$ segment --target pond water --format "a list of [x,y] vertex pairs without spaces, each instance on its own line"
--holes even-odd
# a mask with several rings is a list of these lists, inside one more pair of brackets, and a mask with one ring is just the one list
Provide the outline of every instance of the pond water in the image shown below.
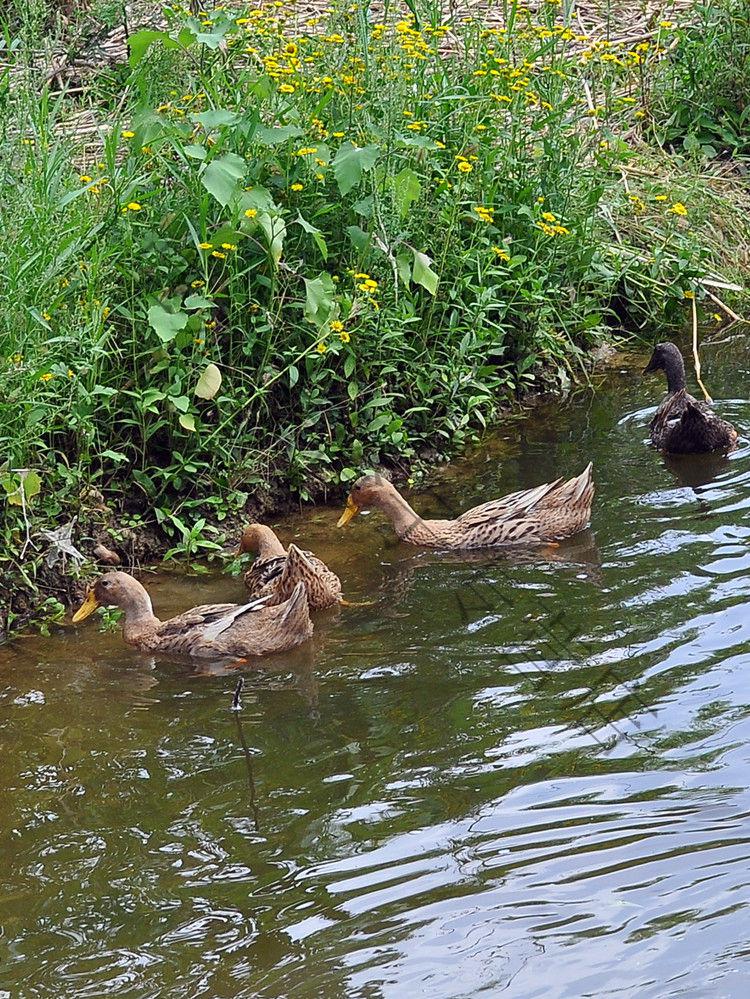
[[[594,463],[598,491],[591,530],[556,549],[458,557],[400,545],[377,513],[336,531],[338,509],[318,507],[279,524],[281,537],[314,549],[342,576],[348,598],[374,603],[320,614],[312,643],[247,673],[241,714],[229,710],[235,675],[135,653],[93,623],[0,648],[0,996],[411,997],[747,996],[750,980],[750,406],[747,402],[750,344],[742,337],[703,348],[704,375],[722,413],[741,427],[742,445],[730,459],[666,462],[643,444],[662,380],[639,378],[634,364],[614,367],[593,391],[509,420],[473,454],[440,471],[413,502],[420,511],[458,510]],[[147,583],[162,617],[210,600],[243,599],[239,580],[155,575]]]

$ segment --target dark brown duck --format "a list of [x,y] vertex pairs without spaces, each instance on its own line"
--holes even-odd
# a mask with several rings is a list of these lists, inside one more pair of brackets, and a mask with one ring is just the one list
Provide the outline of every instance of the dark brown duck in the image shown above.
[[651,443],[660,450],[672,454],[693,454],[732,450],[736,446],[738,434],[734,427],[717,416],[707,404],[700,402],[687,392],[684,360],[679,350],[671,341],[656,346],[644,374],[664,370],[667,380],[668,394],[659,407],[650,425]]

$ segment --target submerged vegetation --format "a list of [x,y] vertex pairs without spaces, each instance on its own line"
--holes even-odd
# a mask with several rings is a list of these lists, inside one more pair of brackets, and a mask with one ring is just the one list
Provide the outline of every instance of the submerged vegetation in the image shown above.
[[[41,37],[86,35],[91,21],[50,23],[38,8],[11,4],[5,13],[5,73],[0,94],[4,235],[0,322],[1,582],[12,597],[0,615],[0,631],[31,613],[19,590],[34,594],[48,542],[38,532],[78,520],[78,528],[55,539],[54,555],[77,566],[75,537],[112,536],[107,509],[161,526],[177,554],[192,556],[218,549],[218,524],[279,478],[299,497],[349,482],[364,468],[447,452],[481,430],[508,399],[538,384],[564,387],[586,373],[586,352],[613,329],[681,323],[685,296],[700,296],[705,275],[736,278],[748,240],[746,213],[725,176],[719,189],[710,183],[710,162],[746,154],[749,26],[743,4],[726,0],[683,25],[663,19],[638,43],[585,36],[569,3],[544,2],[535,10],[508,0],[494,25],[466,16],[444,23],[436,8],[392,11],[377,23],[364,5],[335,5],[314,17],[297,17],[293,4],[276,0],[256,7],[233,3],[193,10],[165,7],[157,27],[129,26],[128,61],[87,76],[84,86],[64,86],[37,65]],[[84,112],[102,127],[80,134],[71,123]],[[94,9],[100,21],[117,21],[117,4]],[[711,65],[721,66],[721,87],[707,88]]]

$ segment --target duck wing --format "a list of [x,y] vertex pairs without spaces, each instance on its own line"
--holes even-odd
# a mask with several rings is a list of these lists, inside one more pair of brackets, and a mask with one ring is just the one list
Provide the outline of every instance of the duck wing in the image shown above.
[[159,642],[172,642],[176,640],[199,639],[210,640],[225,631],[241,615],[254,610],[258,610],[266,604],[268,597],[263,597],[242,605],[232,604],[223,604],[201,605],[163,622],[158,631]]
[[713,451],[730,450],[736,445],[737,433],[733,426],[718,417],[706,403],[700,402],[683,390],[664,402],[656,414],[652,427],[652,442],[661,449],[676,454],[707,453]]
[[283,600],[291,596],[297,584],[302,581],[305,585],[309,604],[312,609],[322,609],[340,602],[341,596],[341,584],[339,579],[327,566],[323,561],[311,552],[299,549],[296,545],[290,543],[285,566],[276,590],[278,599]]
[[563,480],[559,478],[552,482],[543,484],[532,489],[519,491],[474,507],[456,519],[455,524],[463,529],[471,530],[489,523],[503,523],[515,520],[524,519],[559,487]]

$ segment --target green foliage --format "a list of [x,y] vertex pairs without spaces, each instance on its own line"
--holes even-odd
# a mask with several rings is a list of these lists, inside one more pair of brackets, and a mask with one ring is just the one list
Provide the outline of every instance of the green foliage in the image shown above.
[[661,66],[654,83],[654,127],[660,141],[681,147],[685,153],[710,160],[718,155],[750,156],[750,9],[744,0],[721,0],[713,3],[697,4],[691,22],[679,29],[679,44]]

